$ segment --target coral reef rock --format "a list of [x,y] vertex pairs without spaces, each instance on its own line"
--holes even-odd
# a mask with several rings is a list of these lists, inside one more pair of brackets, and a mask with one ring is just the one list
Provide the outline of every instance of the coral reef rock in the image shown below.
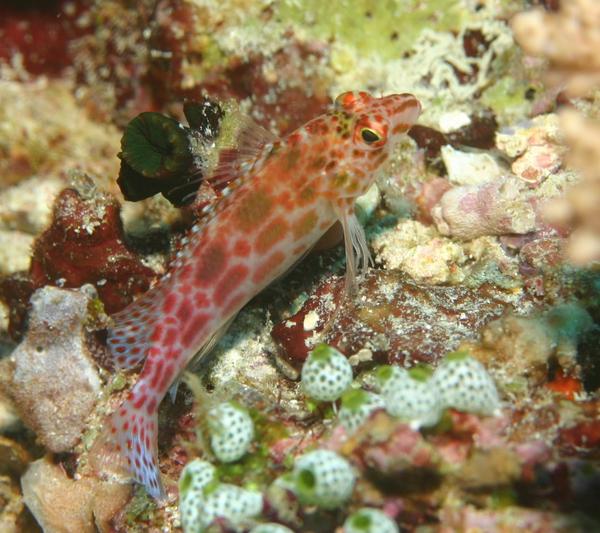
[[375,362],[398,362],[408,365],[415,362],[434,363],[450,350],[455,349],[462,340],[473,336],[478,329],[513,305],[519,304],[523,310],[528,304],[518,294],[507,292],[487,284],[475,289],[457,286],[431,286],[410,281],[403,273],[397,270],[384,271],[374,269],[362,279],[358,297],[359,307],[342,297],[343,280],[335,277],[326,280],[305,303],[299,312],[274,326],[272,336],[285,352],[286,360],[294,366],[302,363],[315,343],[324,341],[348,355],[355,354],[364,348]]
[[96,402],[101,386],[101,382],[96,366],[91,357],[86,337],[86,322],[90,320],[87,309],[94,299],[86,294],[89,286],[80,291],[68,290],[51,287],[45,287],[35,292],[31,300],[32,310],[28,331],[24,339],[6,361],[4,370],[9,377],[4,384],[24,422],[35,431],[43,444],[53,452],[67,451],[76,444],[86,424],[86,420]]
[[111,531],[110,520],[115,513],[121,509],[129,495],[130,486],[100,481],[94,478],[70,479],[60,465],[55,465],[46,457],[32,463],[21,480],[23,498],[27,506],[43,529],[44,533],[68,533],[76,531],[83,533],[92,533],[96,531],[106,532]]
[[467,240],[486,235],[523,234],[533,231],[536,227],[536,219],[535,212],[520,184],[513,177],[477,186],[467,186],[455,187],[444,194],[439,202],[432,210],[433,218],[440,233]]
[[[63,189],[55,204],[53,221],[49,228],[35,241],[30,272],[31,278],[36,288],[49,283],[69,287],[78,287],[85,283],[94,283],[108,313],[114,313],[132,301],[133,295],[147,290],[154,272],[143,264],[136,254],[130,251],[125,244],[122,225],[119,216],[120,208],[115,199],[109,195],[97,193],[92,186],[86,193],[87,197],[74,189]],[[83,180],[82,189],[88,185]]]
[[540,8],[514,17],[512,25],[516,40],[531,55],[542,56],[550,62],[546,77],[549,82],[556,85],[566,84],[569,91],[580,96],[600,83],[600,57],[597,52],[600,41],[600,4],[595,0],[573,0],[560,3],[560,11],[553,13],[549,13]]
[[417,281],[427,284],[438,284],[462,281],[463,273],[459,267],[466,262],[466,258],[463,250],[460,245],[448,239],[439,236],[433,228],[412,220],[401,220],[392,231],[383,232],[372,240],[372,245],[376,255],[376,261],[383,264],[386,269],[400,269]]

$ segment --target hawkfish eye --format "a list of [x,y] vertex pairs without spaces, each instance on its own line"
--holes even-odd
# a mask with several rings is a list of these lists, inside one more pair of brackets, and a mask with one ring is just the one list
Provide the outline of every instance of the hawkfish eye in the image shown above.
[[382,136],[374,130],[370,128],[362,128],[360,133],[363,141],[368,144],[372,144],[381,140]]

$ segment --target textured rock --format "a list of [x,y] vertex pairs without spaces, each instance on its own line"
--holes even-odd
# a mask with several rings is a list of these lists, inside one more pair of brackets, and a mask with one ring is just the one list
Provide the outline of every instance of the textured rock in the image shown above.
[[437,471],[440,463],[440,458],[432,445],[427,442],[419,432],[412,429],[407,425],[399,422],[383,412],[379,412],[369,419],[365,425],[359,429],[353,438],[342,446],[343,453],[352,457],[356,463],[369,470],[371,478],[378,484],[387,485],[403,492],[419,491],[427,487],[431,488],[437,485],[440,477]]
[[461,281],[464,275],[460,268],[467,260],[461,245],[441,236],[432,228],[413,220],[401,220],[393,230],[384,232],[373,239],[372,246],[375,252],[376,261],[383,264],[387,269],[401,269],[414,279],[426,283],[437,284]]
[[439,202],[431,211],[438,230],[444,235],[450,235],[460,239],[469,240],[484,235],[523,234],[533,231],[536,227],[536,218],[534,209],[529,200],[528,196],[522,189],[522,185],[514,178],[508,178],[504,180],[499,179],[486,184],[456,187],[446,192]]
[[[82,104],[80,98],[75,96],[72,81],[40,77],[30,82],[21,83],[4,78],[0,90],[0,170],[4,184],[11,184],[29,176],[40,176],[4,191],[1,196],[8,201],[0,206],[0,221],[5,221],[5,213],[19,214],[30,223],[31,229],[43,230],[43,221],[54,196],[64,185],[64,176],[74,168],[98,177],[98,181],[107,185],[118,170],[118,162],[115,156],[118,150],[118,131],[116,127],[93,119]],[[30,29],[25,32],[27,42],[35,37]],[[13,23],[14,31],[23,31],[24,25]],[[35,184],[44,188],[47,195],[31,186]],[[47,36],[53,31],[46,28],[39,33]],[[54,19],[63,18],[65,14],[56,14]],[[21,10],[21,14],[34,10]],[[42,54],[42,50],[36,50],[36,54]],[[4,33],[2,44],[6,44]],[[17,229],[28,231],[22,226]],[[57,182],[61,187],[56,189]]]
[[516,453],[505,447],[497,447],[489,450],[475,450],[456,474],[457,480],[459,485],[469,490],[480,490],[486,487],[492,487],[505,485],[509,485],[513,482],[518,481],[521,474],[521,464]]
[[492,532],[521,531],[563,533],[587,530],[582,528],[576,517],[565,514],[529,509],[524,507],[510,506],[504,509],[493,510],[485,509],[481,510],[470,505],[459,508],[445,507],[439,513],[440,520],[444,525],[439,529],[440,533],[451,533],[457,531],[488,531]]
[[0,229],[0,275],[7,274],[11,274],[18,271],[23,271],[29,269],[30,260],[31,246],[33,243],[33,237],[25,233],[17,231],[5,231]]
[[501,176],[502,170],[495,159],[488,152],[478,153],[472,153],[456,150],[449,145],[441,147],[441,154],[448,173],[448,178],[451,183],[458,185],[477,185],[497,179]]
[[83,533],[94,533],[90,500],[90,488],[88,480],[82,480],[78,482],[68,478],[63,469],[46,459],[40,459],[32,464],[21,480],[23,494],[25,503],[43,529],[47,533],[67,533],[71,531],[77,531]]
[[35,240],[31,263],[30,276],[35,288],[50,284],[67,287],[78,287],[86,283],[94,283],[108,313],[117,312],[130,303],[135,295],[147,290],[155,273],[141,262],[140,258],[125,245],[119,205],[114,197],[98,192],[88,180],[81,179],[80,190],[66,189],[61,192],[54,205],[53,219],[49,228]]
[[52,212],[52,203],[65,184],[59,179],[33,177],[14,186],[0,192],[0,227],[32,234],[40,233],[51,220]]
[[13,478],[18,478],[26,468],[28,463],[31,459],[30,455],[27,450],[15,441],[5,437],[0,436],[0,476],[9,476]]
[[[5,395],[0,392],[0,434],[13,430],[16,428],[19,422],[19,418],[14,409],[14,407]],[[4,368],[0,364],[0,371]],[[2,387],[0,384],[0,390]],[[1,378],[0,382],[3,381]]]
[[76,531],[82,533],[106,532],[111,531],[109,520],[127,502],[130,490],[129,486],[105,482],[92,478],[70,479],[61,467],[52,463],[47,457],[33,462],[22,478],[21,483],[24,501],[43,529],[45,533],[71,533]]
[[31,299],[32,309],[28,331],[25,338],[17,347],[10,357],[8,382],[4,384],[24,422],[34,430],[43,444],[54,452],[67,451],[76,444],[86,423],[86,419],[94,406],[101,387],[100,378],[87,346],[85,324],[88,319],[88,307],[93,300],[83,291],[64,290],[52,287],[46,287],[35,292]]
[[[331,278],[324,282],[306,302],[299,312],[274,326],[271,334],[283,349],[286,358],[292,365],[299,365],[305,358],[315,342],[325,342],[349,356],[364,348],[371,350],[375,362],[398,362],[409,365],[415,362],[433,363],[450,350],[455,349],[462,340],[475,336],[478,329],[504,312],[509,306],[517,303],[518,295],[500,290],[489,285],[483,285],[477,289],[461,287],[423,285],[411,281],[398,271],[373,270],[360,282],[360,292],[354,302],[343,301],[343,279]],[[319,336],[326,326],[330,326],[325,335]],[[306,320],[310,315],[314,319]]]
[[9,478],[5,476],[0,476],[0,532],[5,533],[37,532],[37,530],[34,525],[28,521],[24,515],[25,507],[17,484]]

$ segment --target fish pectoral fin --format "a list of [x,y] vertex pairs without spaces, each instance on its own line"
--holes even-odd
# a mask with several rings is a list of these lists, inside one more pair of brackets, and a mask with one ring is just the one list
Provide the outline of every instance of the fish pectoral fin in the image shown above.
[[221,133],[214,152],[219,159],[213,163],[213,169],[208,172],[208,181],[217,189],[236,181],[240,177],[259,170],[278,139],[274,134],[258,124],[251,118],[241,112],[233,110],[226,115],[221,126]]
[[[186,370],[191,374],[199,370],[205,362],[207,357],[225,333],[237,315],[237,314],[232,317],[209,338],[207,342],[195,353],[188,363]],[[174,381],[169,389],[169,395],[172,403],[175,403],[179,386],[182,380],[186,381],[183,375],[186,372],[182,372]]]
[[365,232],[356,215],[354,204],[350,205],[346,202],[342,202],[335,206],[336,212],[343,228],[346,260],[346,273],[345,292],[347,297],[356,294],[358,287],[358,275],[367,271],[369,266],[374,264],[367,244]]
[[[199,350],[195,354],[190,360],[187,366],[187,370],[191,372],[198,371],[207,359],[207,357],[213,349],[229,328],[231,324],[237,316],[237,313],[230,318],[218,329],[217,329]],[[179,379],[175,382],[178,383]]]

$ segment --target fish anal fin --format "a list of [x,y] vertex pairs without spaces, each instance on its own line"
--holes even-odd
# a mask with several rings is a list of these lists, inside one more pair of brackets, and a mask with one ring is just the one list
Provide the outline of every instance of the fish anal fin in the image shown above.
[[227,331],[237,315],[237,313],[230,318],[220,327],[216,330],[200,349],[194,355],[187,365],[187,370],[191,372],[199,371],[199,369],[205,361],[207,357],[216,345]]

